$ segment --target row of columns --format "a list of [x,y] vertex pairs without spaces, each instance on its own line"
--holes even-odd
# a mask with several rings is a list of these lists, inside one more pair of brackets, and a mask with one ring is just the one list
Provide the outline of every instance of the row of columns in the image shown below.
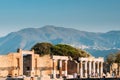
[[[78,66],[77,64],[77,72],[80,76],[82,78],[86,77],[84,78],[91,77],[102,77],[103,73],[103,63],[104,59],[100,57],[101,58],[79,58],[79,64],[77,61]],[[57,70],[57,62],[55,62],[59,60],[59,74],[61,79],[62,75],[62,61],[64,61],[64,76],[65,76],[69,75],[67,73],[67,64],[68,58],[67,57],[53,56],[52,61],[53,59],[53,78],[57,78],[56,77],[57,72],[56,74]]]
[[[56,78],[56,69],[57,71],[56,67],[57,67],[56,61],[58,60],[53,59],[53,78]],[[62,60],[59,60],[59,73],[61,79],[62,77]],[[67,60],[64,60],[65,66],[64,76],[67,76]]]
[[[80,74],[80,77],[102,77],[103,74],[103,62],[102,61],[80,61],[80,63],[79,63],[79,70],[80,72],[79,73]],[[83,64],[84,64],[84,69],[83,69]],[[85,62],[83,63],[83,62]],[[83,70],[85,70],[83,71]],[[89,72],[89,73],[88,72]],[[84,75],[83,75],[84,74]]]

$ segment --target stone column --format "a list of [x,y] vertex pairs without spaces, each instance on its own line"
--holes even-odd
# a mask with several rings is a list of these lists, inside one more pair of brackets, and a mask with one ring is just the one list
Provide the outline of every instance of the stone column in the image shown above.
[[23,75],[23,56],[22,51],[23,50],[19,49],[20,57],[20,74],[18,75]]
[[120,63],[118,63],[118,73],[120,77]]
[[93,75],[95,78],[95,69],[96,71],[95,66],[95,61],[93,61]]
[[100,62],[100,75],[102,78],[103,74],[103,62]]
[[80,76],[82,79],[83,75],[83,70],[82,65],[82,61],[80,61],[79,65],[80,69],[79,73],[80,71]]
[[91,61],[89,61],[89,74],[91,78]]
[[110,74],[112,77],[112,63],[110,66]]
[[35,69],[34,71],[35,66],[35,62],[34,53],[31,54],[32,58],[32,67],[31,76],[34,76],[35,74]]
[[87,61],[85,61],[85,76],[87,79]]
[[99,62],[97,62],[97,76],[99,76]]
[[79,74],[79,63],[77,63],[77,74]]
[[20,59],[18,58],[16,58],[17,66],[16,64],[17,76],[19,75],[20,63]]
[[67,78],[67,60],[65,60],[65,75]]
[[53,78],[56,78],[56,62],[53,58]]
[[62,60],[59,60],[59,70],[60,78],[62,78]]

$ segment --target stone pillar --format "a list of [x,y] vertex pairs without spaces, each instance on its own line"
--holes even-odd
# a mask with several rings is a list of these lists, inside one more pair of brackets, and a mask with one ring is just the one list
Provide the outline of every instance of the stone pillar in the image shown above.
[[23,75],[23,56],[21,48],[19,51],[20,55],[20,74],[18,75]]
[[79,65],[80,69],[79,73],[80,71],[80,76],[82,79],[83,75],[83,70],[82,65],[82,61],[80,61]]
[[37,66],[37,57],[35,60],[35,75],[37,75],[37,69],[38,71]]
[[77,63],[77,74],[79,74],[79,63]]
[[34,71],[35,66],[35,62],[34,53],[31,54],[32,58],[32,67],[31,76],[34,76],[35,74],[35,69]]
[[118,73],[120,77],[120,63],[118,63]]
[[100,62],[100,75],[102,78],[103,74],[103,62]]
[[53,78],[56,78],[56,62],[53,58]]
[[97,76],[99,76],[99,62],[97,62]]
[[67,78],[67,60],[65,60],[65,75]]
[[87,79],[87,61],[85,61],[85,76]]
[[89,61],[89,74],[91,78],[91,61]]
[[[112,63],[110,66],[110,74],[112,77]],[[106,65],[106,64],[105,63],[105,65]]]
[[62,60],[59,60],[59,70],[60,78],[62,78]]
[[95,69],[96,71],[95,66],[95,61],[93,61],[93,75],[95,78],[95,71],[96,73]]

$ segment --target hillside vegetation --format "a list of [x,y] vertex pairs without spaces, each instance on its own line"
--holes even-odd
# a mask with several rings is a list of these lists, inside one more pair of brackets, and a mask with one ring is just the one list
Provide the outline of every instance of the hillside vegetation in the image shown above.
[[77,59],[79,57],[86,57],[90,56],[86,51],[72,47],[72,46],[64,44],[60,44],[54,45],[50,43],[38,43],[34,45],[31,49],[33,49],[34,50],[36,54],[38,54],[42,56],[47,54],[54,55],[66,56],[70,56],[74,59]]
[[120,66],[120,51],[117,51],[119,52],[109,54],[106,59],[106,62],[109,64],[118,63]]

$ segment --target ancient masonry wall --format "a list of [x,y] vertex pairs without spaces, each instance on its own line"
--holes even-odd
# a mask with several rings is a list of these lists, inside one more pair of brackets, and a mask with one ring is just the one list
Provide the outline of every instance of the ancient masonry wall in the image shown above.
[[[23,66],[21,54],[20,53],[22,52],[17,52],[19,53],[10,53],[7,55],[1,55],[0,58],[0,77],[6,77],[8,75],[15,76],[19,76],[23,75],[22,69],[23,71],[22,67],[23,69],[22,64]],[[32,66],[33,66],[32,70],[33,74],[33,76],[50,76],[52,73],[52,60],[50,56],[51,55],[40,56],[37,54],[32,55],[35,56],[32,58],[34,58]],[[26,52],[24,53],[29,53],[29,50],[28,52],[24,51]]]
[[2,77],[9,74],[11,71],[10,70],[12,69],[10,69],[12,65],[12,55],[11,54],[9,55],[1,55],[0,58],[0,77]]

